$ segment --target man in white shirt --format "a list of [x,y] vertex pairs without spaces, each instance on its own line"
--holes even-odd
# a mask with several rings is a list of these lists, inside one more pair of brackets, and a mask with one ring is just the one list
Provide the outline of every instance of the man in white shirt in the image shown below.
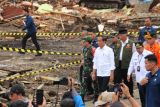
[[109,81],[113,81],[113,72],[115,68],[114,55],[114,53],[112,49],[105,44],[106,38],[104,37],[98,37],[98,44],[100,46],[96,49],[93,61],[93,68],[92,77],[93,81],[97,80],[97,87],[94,88],[97,90],[95,90],[98,94],[107,90],[108,89],[108,85]]
[[130,63],[128,71],[128,81],[130,81],[130,79],[132,72],[135,72],[137,85],[138,85],[139,93],[142,107],[145,107],[145,86],[141,86],[140,83],[140,82],[146,75],[148,73],[145,67],[145,57],[150,54],[151,54],[153,53],[149,51],[145,49],[144,50],[143,43],[144,42],[136,42],[135,45],[136,45],[136,49],[137,51],[133,53]]

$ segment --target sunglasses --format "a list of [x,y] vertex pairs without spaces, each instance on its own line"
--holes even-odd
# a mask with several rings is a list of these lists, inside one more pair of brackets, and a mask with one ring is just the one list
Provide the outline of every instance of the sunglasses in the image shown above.
[[151,40],[153,38],[144,38],[147,40]]

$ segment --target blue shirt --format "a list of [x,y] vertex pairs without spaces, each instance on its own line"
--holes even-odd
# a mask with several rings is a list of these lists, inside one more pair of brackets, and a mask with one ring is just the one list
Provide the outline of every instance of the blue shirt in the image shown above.
[[81,96],[79,95],[75,89],[74,87],[72,90],[72,93],[73,99],[75,103],[75,107],[85,107],[85,105],[83,101]]
[[91,43],[93,47],[98,48],[99,46],[98,45],[98,41],[96,37],[92,42],[93,43]]
[[26,16],[25,24],[25,28],[23,28],[27,30],[27,33],[31,34],[36,32],[36,27],[32,17],[28,15],[29,16]]
[[145,27],[140,30],[139,33],[138,41],[144,42],[145,41],[144,36],[145,36],[145,32],[148,32],[146,31],[151,32],[156,32],[156,27],[155,29],[152,25],[151,27]]
[[146,85],[146,107],[160,107],[160,69],[158,69],[158,71],[153,75],[150,73],[147,74],[147,76],[149,79],[148,83]]
[[85,106],[82,99],[80,95],[77,95],[73,96],[73,98],[75,103],[75,107],[85,107]]

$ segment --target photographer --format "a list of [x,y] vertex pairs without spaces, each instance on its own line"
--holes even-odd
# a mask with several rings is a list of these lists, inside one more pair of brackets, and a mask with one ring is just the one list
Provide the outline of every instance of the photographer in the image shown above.
[[77,92],[74,87],[74,83],[75,83],[73,79],[72,78],[68,78],[68,85],[70,89],[69,92],[67,92],[64,94],[60,105],[62,106],[60,107],[85,107],[84,103],[83,102],[82,98]]
[[119,85],[120,89],[121,90],[117,90],[119,91],[114,93],[112,92],[103,92],[99,97],[97,102],[95,102],[95,107],[127,107],[127,106],[124,102],[120,101],[120,97],[122,94],[123,93],[128,99],[128,100],[132,106],[133,107],[140,107],[140,106],[137,101],[133,98],[129,92],[129,90],[127,86],[123,83],[122,83]]
[[30,100],[26,97],[25,96],[25,92],[24,88],[21,84],[18,84],[14,85],[12,88],[11,86],[10,93],[10,97],[11,101],[9,105],[7,106],[12,107],[36,107],[34,106],[39,107],[48,107],[46,105],[46,101],[44,97],[43,96],[43,100],[42,104],[38,105],[31,105],[33,104],[31,100]]

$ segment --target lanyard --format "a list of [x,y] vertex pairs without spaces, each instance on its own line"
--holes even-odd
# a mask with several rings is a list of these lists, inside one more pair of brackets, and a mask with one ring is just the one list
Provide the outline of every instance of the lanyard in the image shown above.
[[[142,53],[141,55],[138,55],[138,58],[139,66],[143,57]],[[142,58],[139,58],[140,57]]]

